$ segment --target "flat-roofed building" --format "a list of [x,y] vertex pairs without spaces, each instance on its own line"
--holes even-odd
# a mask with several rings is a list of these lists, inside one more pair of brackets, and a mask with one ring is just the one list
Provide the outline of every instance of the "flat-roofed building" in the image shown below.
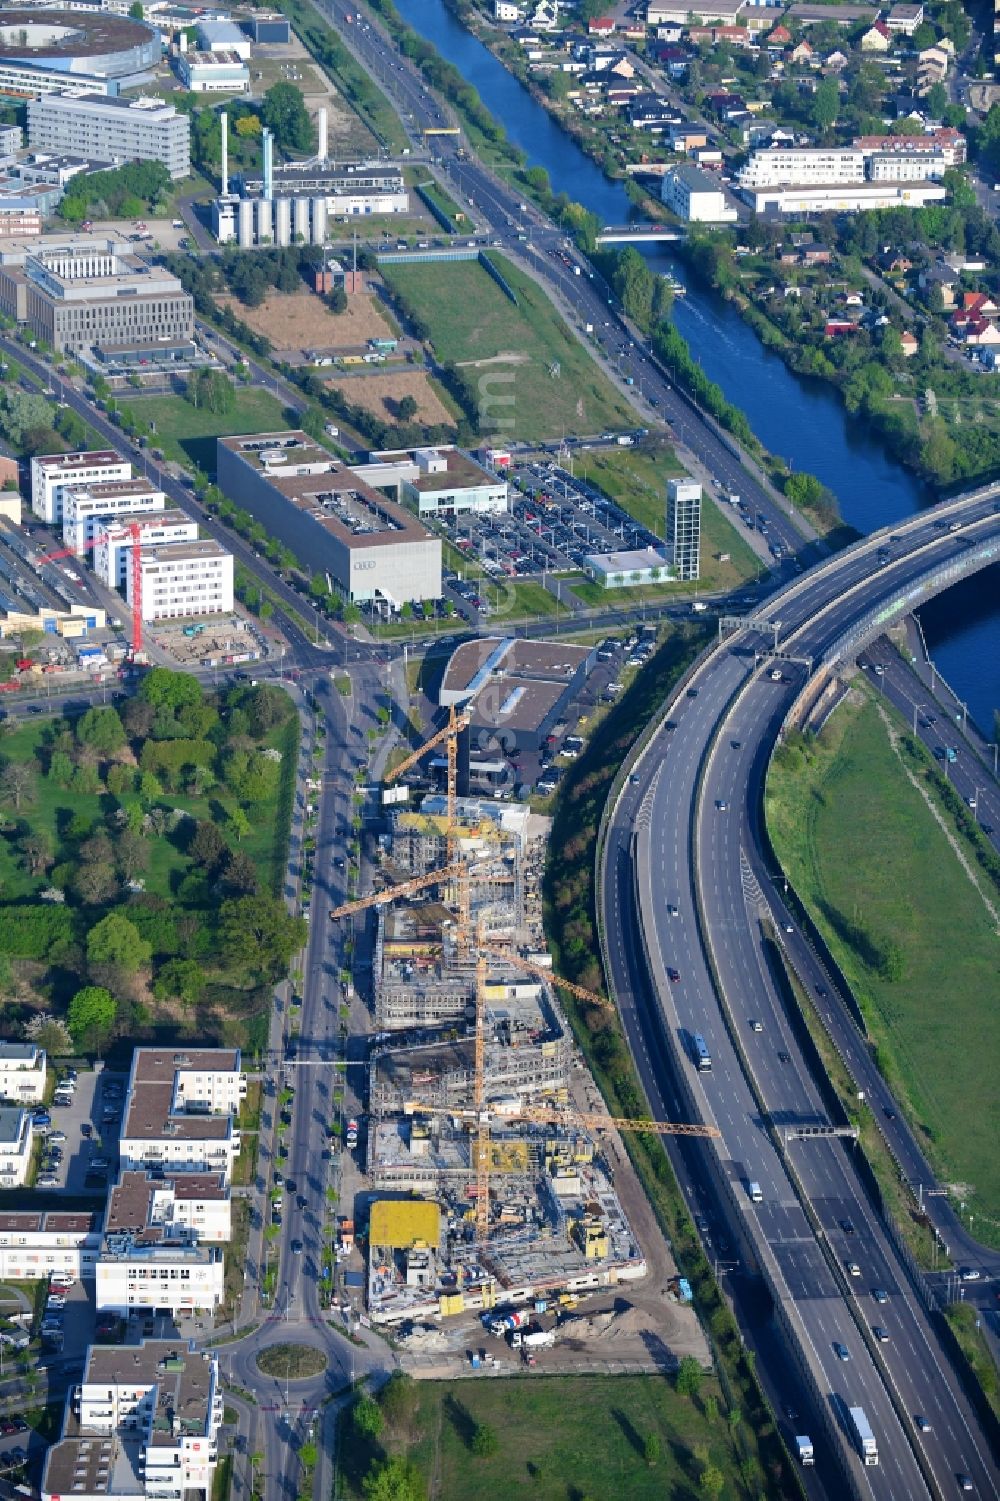
[[0,1212],[0,1276],[5,1280],[40,1280],[58,1271],[76,1278],[93,1276],[101,1241],[97,1217],[89,1212],[31,1211]]
[[[234,605],[234,557],[218,540],[212,538],[142,547],[140,561],[141,617],[146,622],[232,612]],[[126,578],[126,598],[130,606],[135,605],[132,573],[129,569]]]
[[116,589],[126,586],[128,562],[133,542],[132,526],[138,526],[140,547],[198,540],[198,523],[181,510],[174,508],[159,510],[150,515],[139,512],[126,513],[113,521],[102,521],[97,528],[97,542],[91,554],[93,570],[107,588]]
[[165,494],[143,479],[135,477],[66,488],[62,502],[63,542],[79,557],[85,556],[104,524],[119,515],[147,512],[158,513],[165,509]]
[[162,1309],[174,1316],[214,1309],[224,1297],[224,1257],[221,1248],[181,1241],[106,1235],[95,1266],[95,1301],[98,1310],[109,1311],[125,1317],[137,1311],[149,1314]]
[[661,197],[664,204],[686,222],[724,223],[736,221],[737,211],[729,207],[719,178],[689,163],[682,163],[669,169],[663,176],[661,184]]
[[0,1188],[19,1187],[26,1182],[31,1159],[33,1131],[30,1113],[19,1106],[0,1106]]
[[66,492],[72,488],[131,479],[132,464],[112,449],[35,456],[30,461],[32,511],[48,525],[61,523],[63,518],[63,503]]
[[224,493],[250,512],[293,551],[307,570],[328,573],[350,601],[386,602],[390,607],[441,597],[441,540],[428,532],[412,514],[371,487],[356,470],[340,461],[299,430],[278,433],[219,438],[217,448],[217,480]]
[[19,1104],[40,1103],[44,1095],[47,1071],[47,1059],[46,1052],[32,1043],[10,1042],[0,1042],[0,1099]]
[[557,640],[550,642],[498,637],[485,637],[461,643],[453,652],[443,674],[438,696],[442,706],[465,705],[471,713],[471,734],[479,743],[490,736],[506,748],[538,749],[570,701],[578,693],[596,661],[596,649]]
[[769,147],[755,152],[739,173],[740,186],[745,188],[818,184],[828,185],[861,182],[865,179],[864,154],[858,149]]
[[667,486],[666,525],[666,547],[672,560],[674,574],[678,579],[690,581],[700,577],[700,551],[702,488],[700,484],[688,479],[670,479]]
[[105,1233],[110,1234],[130,1233],[153,1244],[169,1241],[197,1243],[222,1243],[231,1239],[231,1194],[223,1174],[193,1172],[161,1177],[145,1171],[126,1170],[110,1192],[105,1222]]
[[193,1172],[221,1173],[228,1184],[241,1140],[234,1119],[247,1088],[238,1049],[193,1049],[183,1050],[138,1048],[133,1056],[119,1146],[121,1169],[162,1169],[164,1173]]
[[140,160],[161,162],[175,181],[190,174],[190,118],[161,98],[96,95],[82,97],[49,93],[27,101],[28,140],[30,147],[75,154],[111,164]]
[[817,184],[746,189],[741,194],[756,214],[763,215],[860,212],[898,207],[917,208],[932,202],[943,202],[948,193],[943,184],[929,181],[867,181],[862,183],[827,186]]
[[465,513],[498,514],[508,511],[508,483],[481,465],[469,454],[450,445],[399,451],[380,451],[369,453],[368,464],[356,466],[355,472],[376,490],[394,489],[397,498],[410,503],[419,516],[454,516]]
[[672,577],[672,567],[663,552],[650,546],[643,549],[588,555],[585,561],[586,569],[592,580],[606,589],[626,588],[667,581]]
[[42,1501],[182,1501],[193,1494],[210,1495],[218,1457],[217,1436],[224,1414],[216,1356],[176,1339],[145,1340],[137,1345],[90,1346],[81,1382],[70,1388],[61,1438],[47,1448],[41,1484]]
[[248,65],[235,50],[217,51],[191,51],[180,53],[177,59],[178,76],[186,88],[195,93],[221,92],[239,94],[249,92],[250,76]]

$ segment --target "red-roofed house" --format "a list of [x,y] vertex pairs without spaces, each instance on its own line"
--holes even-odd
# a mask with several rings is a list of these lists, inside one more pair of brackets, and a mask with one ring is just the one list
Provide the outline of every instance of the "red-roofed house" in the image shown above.
[[878,20],[862,35],[860,44],[862,52],[873,53],[883,53],[889,50],[892,43],[892,34],[884,22]]
[[606,35],[614,32],[616,23],[612,17],[599,17],[591,20],[588,24],[588,33],[592,35]]
[[779,24],[772,29],[765,39],[766,43],[770,46],[783,46],[788,44],[792,39],[791,32],[783,25]]

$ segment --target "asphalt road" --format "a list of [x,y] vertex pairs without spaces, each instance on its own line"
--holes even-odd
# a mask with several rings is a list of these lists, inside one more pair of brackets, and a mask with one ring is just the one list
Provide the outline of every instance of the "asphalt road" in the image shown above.
[[[673,1088],[664,1060],[664,1034],[686,1054],[693,1031],[704,1035],[715,1065],[710,1074],[690,1075],[688,1086],[724,1134],[719,1169],[794,1315],[800,1349],[817,1385],[812,1422],[823,1404],[841,1429],[843,1403],[864,1405],[880,1443],[879,1469],[853,1466],[860,1493],[897,1498],[929,1493],[913,1453],[918,1442],[935,1485],[946,1495],[955,1490],[959,1473],[971,1474],[980,1495],[999,1495],[996,1463],[903,1266],[870,1207],[848,1146],[834,1139],[780,1143],[784,1128],[826,1121],[826,1113],[769,970],[758,917],[770,904],[769,875],[757,846],[760,781],[777,728],[806,676],[804,668],[782,663],[782,683],[754,671],[753,650],[767,647],[770,637],[748,633],[713,654],[695,677],[696,697],[682,697],[672,709],[674,729],[663,728],[646,750],[611,819],[603,887],[609,965],[629,1038],[655,1110]],[[781,647],[803,625],[794,648],[815,659],[897,587],[917,588],[931,561],[955,561],[967,544],[921,516],[895,532],[894,561],[880,570],[872,546],[858,547],[794,585],[773,606]],[[968,505],[978,536],[996,537],[1000,529],[991,498]],[[638,893],[654,988],[641,965],[633,875],[636,858],[641,872]],[[710,949],[727,1008],[721,1011],[708,961]],[[931,1432],[918,1438],[911,1422],[917,1413],[931,1421]],[[814,1222],[810,1222],[794,1189],[793,1174],[800,1179]],[[759,1182],[764,1202],[749,1206],[746,1184]],[[890,1335],[884,1346],[870,1338],[875,1323]],[[859,1279],[843,1274],[848,1260],[860,1264]],[[839,1359],[834,1342],[845,1345],[850,1360]],[[874,1301],[875,1288],[888,1294],[885,1305]]]

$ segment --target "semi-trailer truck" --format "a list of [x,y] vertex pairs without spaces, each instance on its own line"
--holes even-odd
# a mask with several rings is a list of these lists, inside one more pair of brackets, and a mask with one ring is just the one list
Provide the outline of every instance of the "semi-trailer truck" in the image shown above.
[[811,1439],[804,1435],[796,1435],[795,1442],[798,1458],[803,1466],[814,1466],[814,1451]]
[[879,1465],[879,1459],[876,1441],[864,1410],[859,1407],[850,1407],[848,1411],[850,1420],[859,1452],[866,1466],[875,1466]]

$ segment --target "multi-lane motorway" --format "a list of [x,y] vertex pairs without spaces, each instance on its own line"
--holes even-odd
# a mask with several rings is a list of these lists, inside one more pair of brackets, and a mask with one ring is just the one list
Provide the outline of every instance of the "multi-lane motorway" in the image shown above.
[[[749,1237],[795,1356],[780,1389],[812,1391],[810,1423],[821,1437],[820,1459],[858,1493],[896,1498],[955,1494],[966,1475],[982,1497],[1000,1494],[995,1458],[903,1265],[866,1195],[849,1143],[835,1138],[787,1139],[793,1128],[827,1122],[823,1098],[803,1055],[764,941],[772,926],[791,943],[760,846],[761,779],[781,723],[805,681],[808,669],[792,660],[759,668],[754,654],[774,645],[775,632],[749,626],[721,645],[697,671],[633,770],[609,819],[602,882],[607,963],[629,1038],[654,1110],[670,1103],[679,1078],[683,1097],[722,1129],[722,1146],[714,1164],[720,1199],[739,1236]],[[854,624],[874,617],[887,600],[909,593],[914,603],[930,570],[958,564],[986,542],[1000,550],[1000,520],[993,495],[966,502],[956,534],[931,513],[896,529],[890,562],[879,565],[875,543],[865,543],[791,585],[767,607],[781,650],[818,664]],[[863,1469],[854,1454],[843,1413],[848,1405],[864,1406],[878,1439],[881,1465]],[[690,1061],[694,1033],[703,1035],[712,1058],[711,1072],[696,1073]],[[826,979],[807,950],[797,956],[809,984]],[[759,1183],[763,1201],[750,1203],[749,1183]]]

